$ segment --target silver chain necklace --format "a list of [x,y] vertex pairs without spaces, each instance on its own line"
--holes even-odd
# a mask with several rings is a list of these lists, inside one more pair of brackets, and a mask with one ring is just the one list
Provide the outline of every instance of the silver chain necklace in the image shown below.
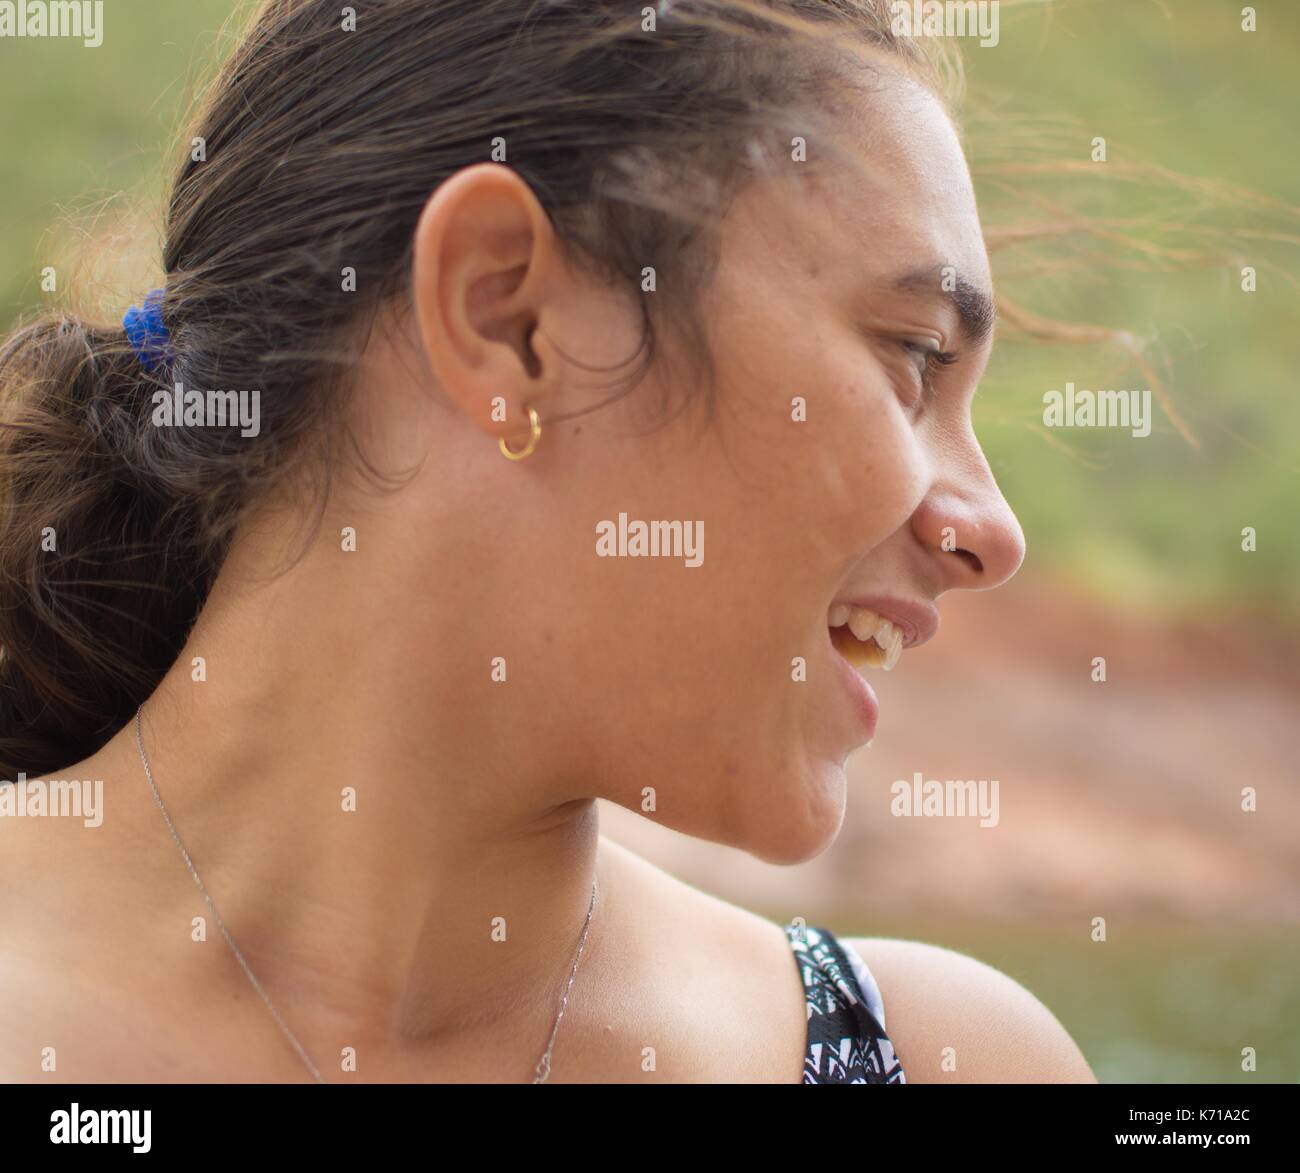
[[[163,802],[154,780],[149,759],[144,749],[141,731],[142,704],[137,710],[134,722],[136,743],[148,783],[169,830],[222,935],[250,982],[317,1083],[327,1082],[304,1048],[276,1009],[229,933],[195,867]],[[569,996],[587,938],[596,899],[597,885],[593,875],[592,893],[586,918],[558,1012],[554,1022],[546,1048],[536,1066],[532,1084],[545,1083],[550,1076],[552,1051],[561,1021],[567,1008]]]

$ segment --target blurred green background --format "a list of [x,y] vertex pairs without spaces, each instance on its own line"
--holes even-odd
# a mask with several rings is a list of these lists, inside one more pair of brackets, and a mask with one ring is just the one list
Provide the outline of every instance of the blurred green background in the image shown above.
[[[1030,557],[1018,583],[1022,601],[1064,582],[1094,602],[1098,613],[1167,635],[1169,647],[1188,637],[1185,622],[1272,647],[1267,703],[1297,712],[1294,674],[1287,670],[1300,643],[1300,167],[1296,166],[1296,62],[1300,59],[1300,6],[1291,0],[1256,3],[1260,31],[1240,31],[1240,4],[1224,0],[1061,0],[1002,4],[1001,42],[995,49],[964,45],[967,141],[991,243],[1009,226],[1043,230],[1018,245],[997,248],[993,261],[1001,289],[1019,305],[1061,323],[1081,322],[1143,337],[1183,431],[1157,409],[1153,434],[1144,440],[1117,439],[1115,432],[1053,432],[1041,428],[1042,392],[1071,381],[1084,388],[1150,386],[1145,373],[1121,347],[1022,340],[1004,317],[1003,340],[975,403],[975,425],[1000,483],[1029,535]],[[230,0],[108,0],[103,47],[88,51],[73,42],[0,41],[0,326],[46,301],[38,285],[43,266],[102,251],[107,266],[77,282],[117,311],[149,287],[158,265],[160,206],[178,151],[182,113],[229,44]],[[1076,916],[1028,916],[990,894],[986,916],[939,916],[934,902],[890,898],[890,877],[871,876],[875,898],[824,900],[819,919],[846,933],[897,935],[937,941],[999,965],[1040,995],[1076,1036],[1102,1079],[1225,1082],[1300,1077],[1300,952],[1294,886],[1270,902],[1263,923],[1219,910],[1198,918],[1144,904],[1145,922],[1111,947],[1102,966]],[[1285,795],[1284,820],[1297,827],[1294,723],[1281,720],[1223,735],[1275,741],[1264,747],[1263,782]],[[673,870],[778,916],[792,911],[787,901],[747,898],[709,866],[709,846],[648,844]],[[1114,747],[1115,759],[1064,771],[1056,785],[1092,788],[1122,777],[1134,753],[1149,751],[1154,733]],[[1207,669],[1258,683],[1262,674],[1251,661],[1234,661],[1235,640],[1216,648]],[[1221,845],[1214,834],[1238,836],[1233,851],[1261,853],[1245,832],[1205,831],[1206,859]],[[988,849],[978,874],[993,873],[1017,842]],[[1260,1073],[1239,1071],[1239,1047],[1260,1048]],[[1258,292],[1240,291],[1240,267],[1258,269]],[[1153,686],[1152,696],[1169,696],[1181,683],[1175,674]],[[1239,549],[1243,526],[1258,531],[1258,552]],[[1108,141],[1106,164],[1091,164],[1093,137]],[[1019,733],[1009,724],[1001,761],[1010,764]],[[1277,862],[1284,886],[1296,879],[1294,860]],[[1220,773],[1203,779],[1210,804]]]
[[[988,401],[975,418],[982,440],[1042,559],[1049,559],[1120,605],[1200,609],[1218,604],[1254,608],[1297,632],[1300,547],[1294,531],[1300,458],[1300,396],[1295,395],[1300,313],[1300,168],[1296,164],[1294,65],[1300,45],[1300,4],[1277,2],[1256,5],[1261,31],[1241,31],[1241,4],[1213,0],[1085,2],[1004,6],[1002,45],[966,52],[974,169],[1066,157],[1084,169],[1045,175],[1019,191],[1005,191],[1003,172],[979,186],[987,225],[1021,225],[1093,217],[1106,235],[1075,231],[1013,255],[994,254],[1001,284],[1038,313],[1135,332],[1164,360],[1170,399],[1201,447],[1193,449],[1161,413],[1148,440],[1118,444],[1102,430],[1055,434],[1081,457],[1068,462],[1047,442],[1025,443],[1024,425],[1037,416],[1042,391],[1073,379],[1078,386],[1135,387],[1151,385],[1119,350],[1004,346],[979,396]],[[1240,556],[1240,530],[1250,524],[1259,532],[1258,553]],[[1093,165],[1088,153],[1094,136],[1106,138],[1108,162]],[[1242,292],[1240,269],[1256,267],[1258,292]]]

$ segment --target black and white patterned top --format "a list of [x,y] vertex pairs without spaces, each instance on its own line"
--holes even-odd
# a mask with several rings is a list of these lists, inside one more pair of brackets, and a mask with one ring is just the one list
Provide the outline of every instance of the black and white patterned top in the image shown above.
[[803,1084],[867,1084],[906,1083],[903,1067],[885,1030],[883,1000],[873,975],[859,954],[846,942],[839,941],[830,931],[793,921],[784,926],[802,977],[807,1007],[808,1031]]

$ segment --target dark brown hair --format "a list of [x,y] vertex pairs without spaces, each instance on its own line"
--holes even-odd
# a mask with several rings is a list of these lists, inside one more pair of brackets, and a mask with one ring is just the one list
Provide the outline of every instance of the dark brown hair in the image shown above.
[[[703,0],[639,4],[618,0],[387,0],[355,3],[355,30],[345,28],[346,10],[324,0],[271,0],[260,8],[202,105],[170,197],[165,229],[163,314],[175,359],[155,374],[140,365],[120,326],[97,327],[65,312],[48,312],[13,332],[0,351],[0,778],[47,771],[88,757],[127,721],[176,659],[246,510],[296,467],[329,468],[348,371],[378,310],[407,287],[414,227],[431,192],[458,169],[490,159],[494,139],[507,145],[506,163],[529,183],[574,258],[637,293],[646,266],[674,296],[642,299],[648,363],[661,317],[685,335],[698,332],[690,303],[709,266],[707,222],[770,146],[807,133],[845,78],[842,46],[890,56],[924,72],[928,58],[917,45],[891,36],[887,0]],[[257,388],[262,426],[254,439],[233,428],[152,426],[153,393],[177,382],[198,389]],[[343,268],[356,270],[356,292],[343,290]]]

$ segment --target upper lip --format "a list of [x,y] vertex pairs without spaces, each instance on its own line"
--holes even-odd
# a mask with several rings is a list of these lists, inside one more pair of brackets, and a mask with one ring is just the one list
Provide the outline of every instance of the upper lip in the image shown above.
[[937,632],[940,620],[938,611],[932,604],[889,596],[877,595],[835,599],[833,606],[837,604],[870,609],[902,630],[904,636],[903,645],[905,649],[917,647],[931,639]]

